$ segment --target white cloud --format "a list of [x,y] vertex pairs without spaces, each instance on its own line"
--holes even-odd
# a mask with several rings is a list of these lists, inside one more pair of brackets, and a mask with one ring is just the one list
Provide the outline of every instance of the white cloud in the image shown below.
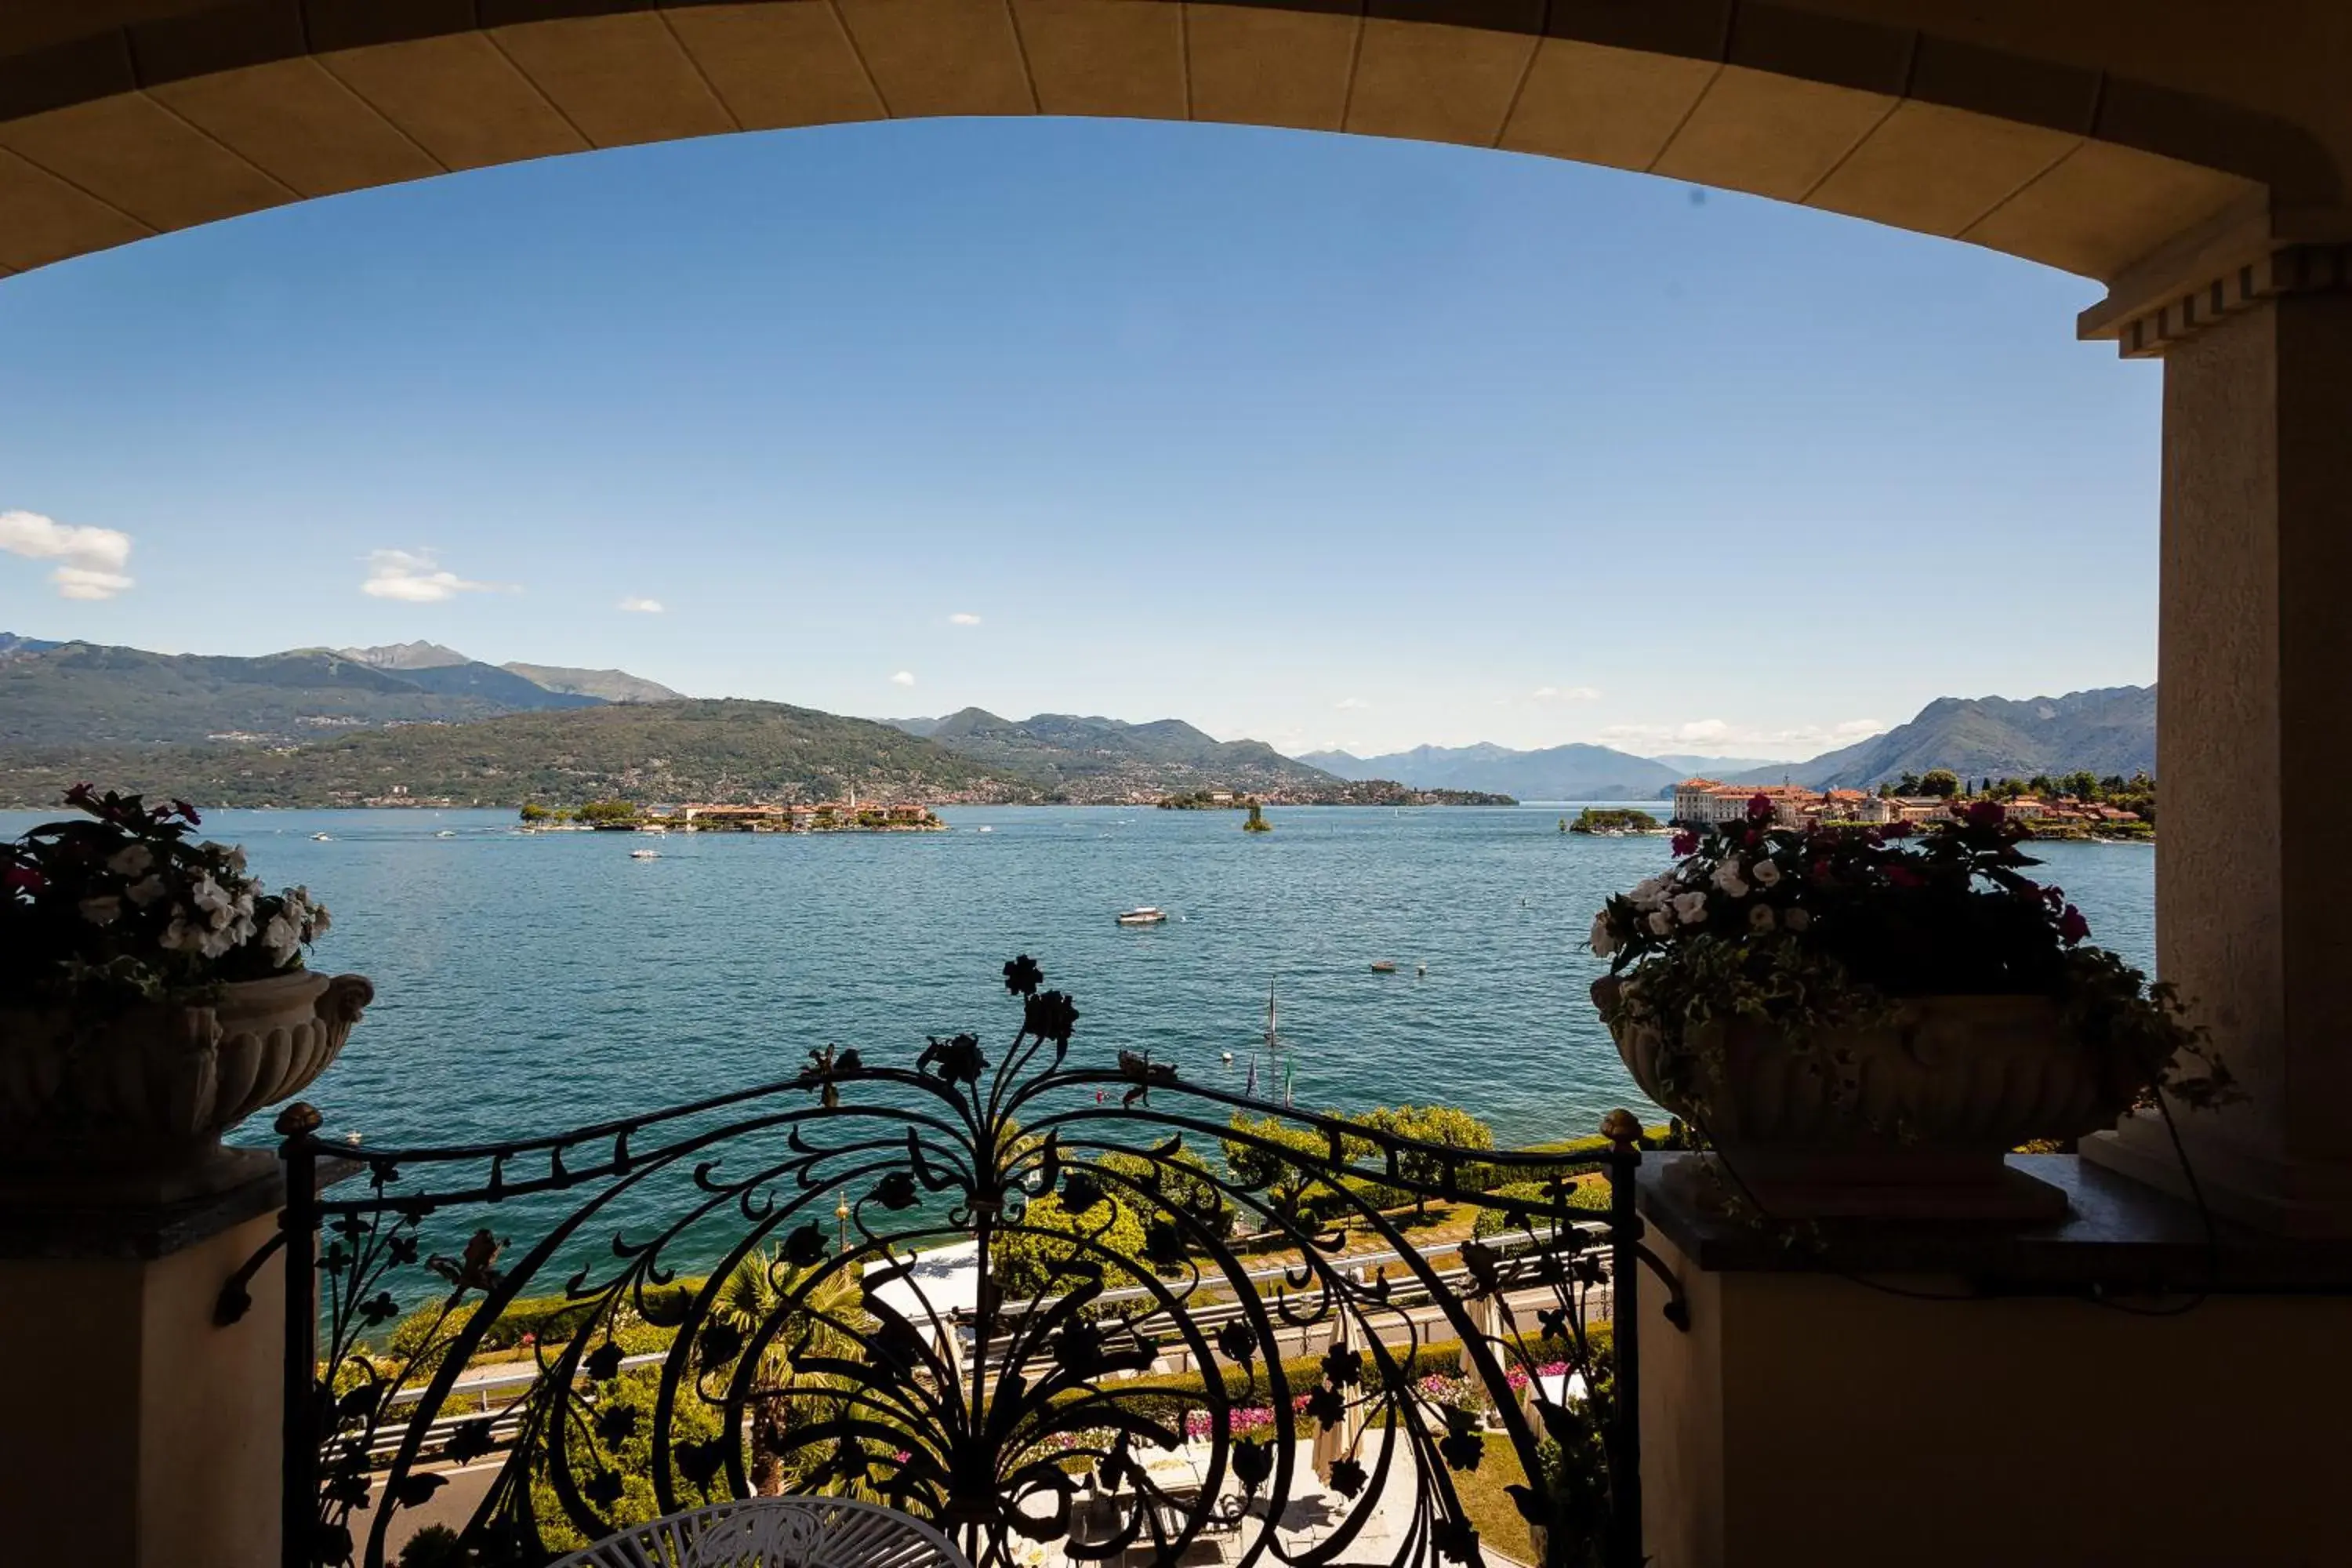
[[369,573],[361,591],[370,596],[408,603],[436,603],[447,601],[462,593],[499,591],[499,585],[464,579],[439,566],[432,551],[373,550],[368,557]]
[[111,529],[60,524],[45,516],[24,510],[0,511],[0,550],[29,559],[58,562],[50,578],[61,598],[85,601],[106,600],[135,585],[125,571],[133,542],[128,535]]
[[647,614],[663,614],[667,608],[661,601],[647,597],[632,595],[624,597],[616,607],[623,612]]
[[902,687],[912,687],[915,683],[915,677],[911,671],[901,670],[895,673],[889,678],[892,684]]
[[1529,694],[1531,700],[1538,702],[1559,701],[1588,701],[1600,700],[1601,694],[1598,689],[1589,686],[1578,686],[1564,688],[1547,686],[1536,689]]
[[982,625],[982,618],[979,615],[968,612],[956,612],[948,616],[950,624],[959,626],[976,626]]
[[1341,700],[1334,706],[1340,710],[1369,710],[1372,705],[1366,700],[1352,696]]

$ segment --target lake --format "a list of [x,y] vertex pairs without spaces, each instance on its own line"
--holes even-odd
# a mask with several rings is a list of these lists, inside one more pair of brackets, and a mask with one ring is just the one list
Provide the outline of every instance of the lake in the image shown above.
[[[1073,1058],[1105,1064],[1122,1047],[1175,1062],[1185,1077],[1239,1089],[1246,1081],[1273,984],[1297,1105],[1353,1110],[1403,1101],[1455,1103],[1489,1121],[1505,1145],[1586,1134],[1616,1104],[1643,1108],[1586,994],[1603,966],[1580,946],[1601,899],[1669,863],[1664,838],[1561,836],[1561,808],[1275,808],[1273,834],[1244,835],[1239,814],[1123,807],[947,808],[945,834],[520,836],[506,811],[216,812],[204,832],[248,846],[254,868],[271,884],[305,883],[331,907],[336,921],[313,964],[369,974],[379,995],[340,1061],[307,1092],[334,1134],[358,1131],[373,1142],[451,1142],[544,1132],[789,1076],[813,1047],[835,1041],[880,1061],[909,1062],[928,1036],[975,1031],[994,1055],[1018,1017],[998,978],[1004,959],[1027,952],[1081,1009]],[[2153,852],[2147,847],[2053,843],[2041,850],[2100,939],[2144,967],[2153,963]],[[1165,926],[1120,929],[1112,915],[1145,902],[1171,911]],[[0,833],[11,836],[54,814],[5,813]],[[1260,1092],[1280,1092],[1261,1063]]]

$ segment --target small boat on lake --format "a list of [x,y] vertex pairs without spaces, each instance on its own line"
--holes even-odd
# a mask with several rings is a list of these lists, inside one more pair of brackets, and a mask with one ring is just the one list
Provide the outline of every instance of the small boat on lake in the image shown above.
[[331,842],[331,836],[324,831],[316,832],[310,836],[313,841],[320,842]]
[[1144,906],[1118,913],[1115,918],[1117,923],[1123,926],[1138,926],[1151,925],[1164,922],[1169,918],[1164,911],[1154,906]]
[[660,852],[651,848],[637,848],[630,851],[630,858],[634,859],[646,860],[660,858]]
[[454,830],[444,829],[436,832],[434,837],[437,838],[453,838],[458,836]]
[[1374,973],[1396,973],[1398,966],[1394,961],[1387,960],[1373,961],[1370,967]]

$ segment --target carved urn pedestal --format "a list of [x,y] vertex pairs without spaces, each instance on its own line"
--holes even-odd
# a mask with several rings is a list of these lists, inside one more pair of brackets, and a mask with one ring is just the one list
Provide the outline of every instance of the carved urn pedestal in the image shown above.
[[374,993],[366,978],[299,970],[266,979],[228,984],[207,1004],[155,1004],[101,1014],[53,1006],[0,1006],[0,1206],[38,1208],[169,1205],[227,1191],[268,1172],[275,1157],[266,1151],[225,1148],[220,1135],[256,1111],[299,1092],[335,1059]]
[[[1706,1131],[1727,1188],[1776,1218],[2039,1219],[2064,1215],[2065,1194],[2006,1163],[2008,1152],[2031,1141],[2076,1139],[2116,1123],[2138,1089],[2133,1067],[2084,1044],[2067,1029],[2056,1005],[2030,994],[1907,997],[1886,1023],[1825,1035],[1800,1051],[1764,1024],[1718,1020],[1689,1030],[1679,1049],[1672,1049],[1654,1024],[1618,1022],[1612,1029],[1626,1068],[1652,1100]],[[1614,1010],[1622,982],[1611,976],[1591,988],[1604,1014]]]

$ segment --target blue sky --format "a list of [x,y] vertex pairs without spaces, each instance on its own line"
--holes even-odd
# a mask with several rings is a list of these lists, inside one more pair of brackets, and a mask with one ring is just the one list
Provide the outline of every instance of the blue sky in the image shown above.
[[2154,678],[2158,371],[2072,337],[2095,285],[1974,248],[1719,192],[1514,154],[1238,127],[1017,120],[912,122],[729,137],[491,170],[258,214],[0,282],[0,629],[203,653],[432,638],[487,659],[623,667],[698,695],[754,695],[861,715],[1052,710],[1190,721],[1289,749],[1600,741],[1633,750],[1807,756],[1948,694],[2021,696]]

